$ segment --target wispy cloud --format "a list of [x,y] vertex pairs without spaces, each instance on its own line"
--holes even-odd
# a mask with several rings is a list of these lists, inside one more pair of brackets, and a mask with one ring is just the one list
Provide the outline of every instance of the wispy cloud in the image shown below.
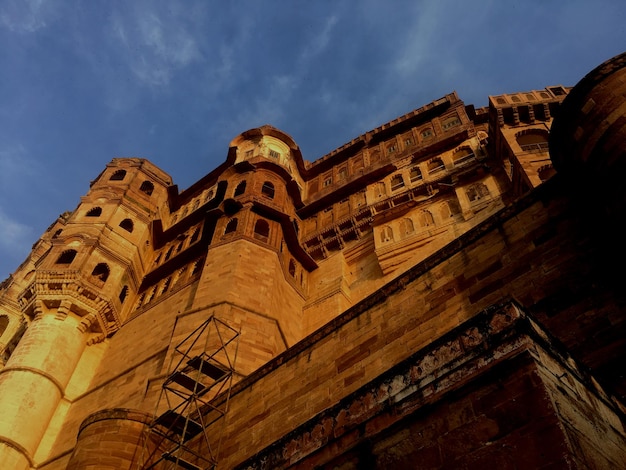
[[332,37],[333,30],[338,20],[337,15],[332,15],[327,17],[322,26],[321,30],[315,32],[314,36],[310,43],[306,46],[300,55],[299,62],[301,68],[306,68],[313,59],[323,52],[327,48]]
[[13,32],[22,33],[32,33],[46,26],[48,21],[51,19],[53,12],[53,7],[50,2],[43,0],[4,0],[0,6],[0,25],[8,29]]
[[413,6],[416,10],[410,13],[415,19],[415,23],[403,39],[402,46],[398,48],[393,65],[393,72],[404,76],[410,76],[420,69],[420,68],[429,55],[440,49],[434,42],[441,25],[439,17],[442,12],[438,2],[426,2],[423,4]]
[[163,86],[168,85],[174,73],[200,58],[199,49],[193,36],[187,32],[183,22],[171,17],[163,21],[160,14],[156,9],[146,10],[142,9],[128,10],[113,16],[111,22],[111,29],[114,37],[120,45],[120,51],[128,66],[134,74],[142,83],[152,86]]
[[318,27],[311,30],[307,37],[308,41],[304,45],[301,50],[295,52],[296,56],[295,64],[290,73],[283,73],[270,77],[270,84],[265,90],[265,96],[254,101],[255,107],[246,113],[248,119],[256,116],[255,121],[261,121],[265,123],[278,122],[284,120],[284,116],[289,113],[288,107],[293,106],[293,96],[297,93],[303,82],[309,76],[311,69],[315,67],[316,61],[327,50],[331,40],[334,28],[338,21],[337,15],[331,15],[318,22]]

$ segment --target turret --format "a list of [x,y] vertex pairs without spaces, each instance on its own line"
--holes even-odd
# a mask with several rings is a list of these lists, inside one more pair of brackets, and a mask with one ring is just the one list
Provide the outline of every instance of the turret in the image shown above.
[[302,338],[302,308],[305,298],[308,272],[316,268],[316,264],[298,243],[298,234],[301,223],[295,209],[302,206],[301,195],[302,179],[299,171],[303,166],[301,152],[290,137],[269,125],[240,134],[231,144],[229,155],[235,155],[234,164],[220,175],[218,185],[226,187],[224,199],[216,210],[220,212],[209,246],[204,267],[193,304],[194,310],[212,306],[218,316],[241,331],[238,359],[238,372],[249,373]]
[[18,469],[32,466],[35,452],[87,345],[99,342],[119,329],[130,309],[129,298],[133,296],[144,273],[149,244],[151,223],[166,200],[166,187],[170,184],[168,176],[146,161],[139,159],[115,159],[92,184],[90,190],[73,212],[62,214],[35,245],[31,258],[18,271],[20,278],[15,284],[24,286],[19,290],[12,289],[12,296],[2,299],[3,311],[19,309],[23,319],[11,342],[7,343],[13,351],[0,373],[0,408],[5,410],[0,418],[0,459],[6,467]]

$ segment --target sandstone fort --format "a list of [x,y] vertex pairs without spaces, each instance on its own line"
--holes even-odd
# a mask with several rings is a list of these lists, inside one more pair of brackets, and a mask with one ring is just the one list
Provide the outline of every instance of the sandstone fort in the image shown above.
[[477,108],[451,93],[361,135],[311,163],[287,132],[266,124],[224,142],[224,163],[181,192],[166,171],[141,158],[114,158],[91,182],[75,209],[59,216],[35,243],[29,256],[0,286],[0,464],[2,469],[342,469],[588,469],[626,468],[626,290],[624,286],[626,189],[626,60],[625,53],[598,66],[573,87],[559,85],[489,97],[488,106]]

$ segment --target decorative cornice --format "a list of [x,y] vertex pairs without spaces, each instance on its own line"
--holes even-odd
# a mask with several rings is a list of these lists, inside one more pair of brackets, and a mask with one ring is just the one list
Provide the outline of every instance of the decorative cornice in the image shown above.
[[66,315],[71,311],[83,317],[82,330],[102,333],[108,336],[117,331],[121,325],[118,307],[114,301],[102,295],[101,289],[97,286],[83,277],[80,271],[38,271],[35,275],[34,280],[18,295],[18,301],[23,312],[28,315],[37,316],[43,312],[43,305],[56,305],[57,315]]

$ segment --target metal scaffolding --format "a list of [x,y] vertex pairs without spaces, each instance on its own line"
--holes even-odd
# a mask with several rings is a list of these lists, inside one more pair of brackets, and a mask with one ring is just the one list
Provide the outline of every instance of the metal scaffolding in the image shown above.
[[176,346],[171,357],[170,372],[163,383],[158,402],[156,416],[150,428],[150,438],[145,440],[142,469],[169,469],[206,470],[215,469],[222,436],[223,418],[228,408],[238,344],[239,333],[220,319],[211,316]]

